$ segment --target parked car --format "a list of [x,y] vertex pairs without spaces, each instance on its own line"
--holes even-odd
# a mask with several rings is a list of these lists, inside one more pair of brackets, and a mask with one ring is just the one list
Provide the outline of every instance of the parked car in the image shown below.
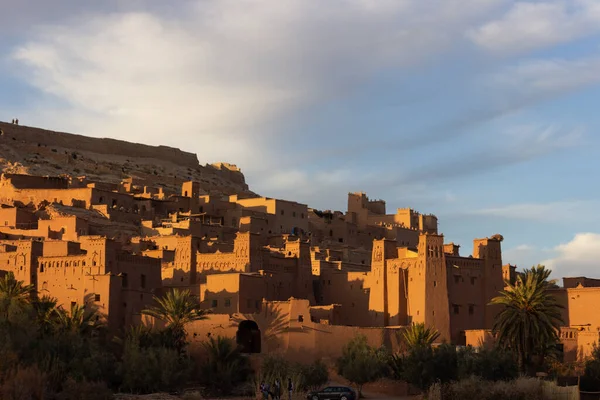
[[311,392],[307,395],[307,399],[310,400],[356,400],[357,396],[354,390],[348,387],[340,386],[329,386],[315,392]]

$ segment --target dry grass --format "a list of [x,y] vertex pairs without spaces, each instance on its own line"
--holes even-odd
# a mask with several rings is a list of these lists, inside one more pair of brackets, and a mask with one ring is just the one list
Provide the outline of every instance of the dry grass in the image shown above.
[[487,400],[549,400],[544,396],[543,385],[542,381],[532,378],[521,378],[507,382],[501,381],[495,382],[485,381],[474,377],[445,385],[435,384],[428,391],[427,399],[432,400],[464,400],[468,399]]

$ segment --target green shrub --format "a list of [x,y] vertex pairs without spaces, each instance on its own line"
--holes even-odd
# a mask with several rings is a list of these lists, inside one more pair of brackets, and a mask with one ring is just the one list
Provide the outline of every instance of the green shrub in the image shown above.
[[302,390],[316,390],[327,383],[329,381],[329,377],[328,368],[322,360],[316,360],[315,362],[306,365],[300,364],[297,367],[302,377]]
[[123,356],[119,369],[119,374],[122,380],[121,387],[122,390],[135,393],[148,393],[174,390],[186,383],[190,375],[190,364],[189,359],[182,357],[176,349],[161,347],[140,348],[135,341],[129,341],[125,345]]
[[211,393],[224,394],[228,394],[237,386],[247,380],[251,372],[248,360],[240,353],[236,343],[232,339],[218,336],[217,338],[211,337],[209,341],[204,344],[205,358],[201,365],[200,370],[201,373],[199,377],[201,381]]
[[468,347],[458,352],[458,376],[461,378],[467,378],[471,376],[476,376],[486,380],[496,381],[501,380],[512,380],[517,378],[519,373],[517,361],[512,353],[501,349],[497,347],[490,349],[481,349],[476,353],[472,347]]
[[386,352],[380,349],[374,348],[368,345],[367,339],[363,334],[355,338],[344,347],[342,356],[337,361],[338,373],[352,383],[356,385],[360,397],[363,385],[368,382],[372,382],[385,375],[388,368],[388,361]]

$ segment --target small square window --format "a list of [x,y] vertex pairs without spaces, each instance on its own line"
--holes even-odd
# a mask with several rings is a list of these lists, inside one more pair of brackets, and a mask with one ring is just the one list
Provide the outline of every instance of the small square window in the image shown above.
[[459,313],[459,306],[457,305],[453,305],[453,311],[455,315],[458,315]]
[[225,307],[230,307],[231,305],[231,299],[227,298],[228,299],[225,299],[224,303]]
[[301,322],[302,323],[304,319],[303,320],[303,315],[299,315],[298,318],[298,322]]
[[94,297],[95,301],[94,299],[95,302],[100,302],[101,298],[100,294],[95,294]]
[[212,300],[211,305],[213,307],[217,307],[218,303],[218,301],[216,300]]

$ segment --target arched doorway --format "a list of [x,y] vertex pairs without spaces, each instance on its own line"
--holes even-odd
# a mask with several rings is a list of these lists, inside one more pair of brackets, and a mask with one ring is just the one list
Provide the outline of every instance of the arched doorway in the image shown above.
[[242,353],[261,353],[261,333],[256,322],[251,320],[245,320],[240,322],[238,326],[238,330],[236,334],[236,341]]

